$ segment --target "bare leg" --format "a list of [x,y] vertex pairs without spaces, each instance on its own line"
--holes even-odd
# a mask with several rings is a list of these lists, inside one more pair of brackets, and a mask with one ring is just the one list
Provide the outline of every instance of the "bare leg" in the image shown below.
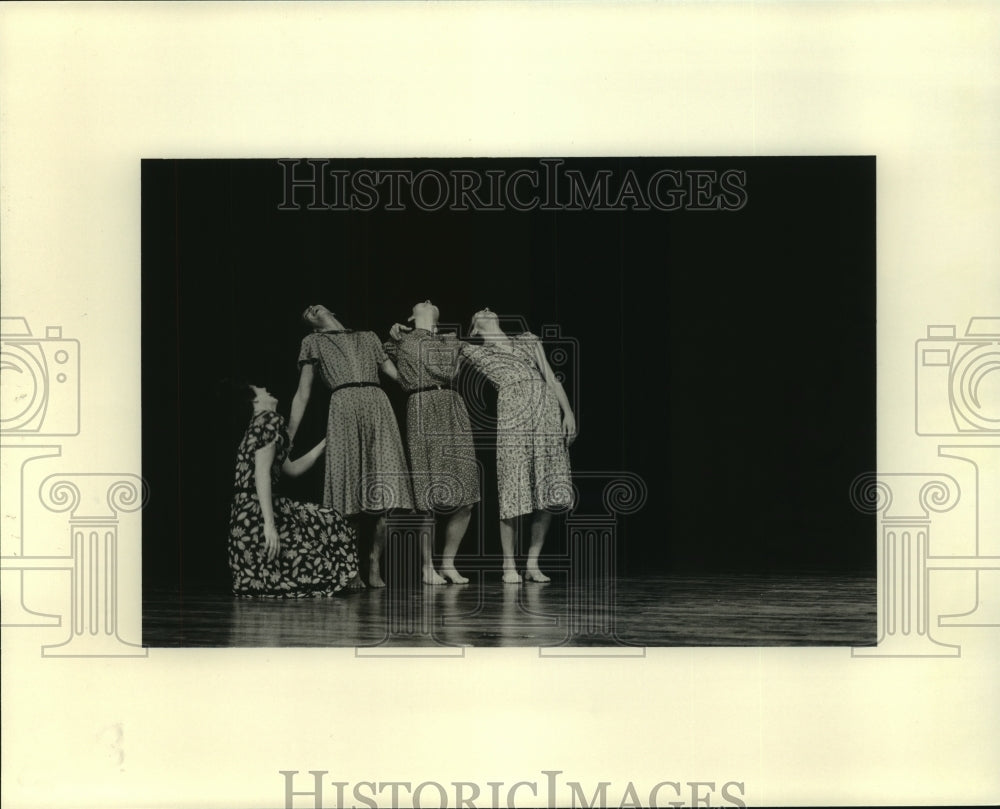
[[364,523],[362,514],[352,514],[345,517],[348,523],[354,531],[358,564],[358,574],[363,577],[365,572],[362,562],[364,555],[365,540],[363,538],[363,525]]
[[432,542],[432,533],[431,529],[433,525],[434,517],[433,513],[425,515],[425,520],[426,530],[421,529],[421,536],[422,580],[425,585],[439,585],[447,583],[446,579],[441,576],[434,568],[432,556],[433,551]]
[[538,561],[552,517],[550,512],[542,510],[534,511],[531,527],[531,541],[527,556],[525,577],[528,581],[539,582],[547,582],[551,579],[541,572],[538,566]]
[[472,506],[463,506],[450,516],[447,522],[445,533],[445,541],[442,558],[441,573],[448,579],[455,583],[462,584],[467,583],[469,579],[461,575],[454,566],[454,558],[467,529],[471,516]]
[[500,519],[500,532],[501,546],[504,559],[503,564],[503,583],[519,583],[521,580],[515,566],[516,530],[516,518],[512,519]]
[[361,514],[346,516],[346,520],[353,531],[355,540],[355,552],[358,565],[357,571],[347,584],[346,587],[351,590],[364,589],[365,585],[362,577],[361,556]]
[[371,549],[369,558],[370,566],[368,582],[371,587],[380,588],[386,586],[380,574],[380,563],[383,550],[385,545],[387,528],[385,515],[381,514],[376,518]]

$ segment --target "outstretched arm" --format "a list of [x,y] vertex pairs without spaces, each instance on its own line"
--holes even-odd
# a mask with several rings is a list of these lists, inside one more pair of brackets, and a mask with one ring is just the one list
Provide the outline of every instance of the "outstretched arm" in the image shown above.
[[293,461],[287,460],[283,463],[282,470],[284,474],[290,477],[297,477],[301,475],[313,466],[325,449],[326,443],[325,437],[307,453]]
[[398,358],[400,343],[402,337],[400,329],[411,330],[397,323],[390,330],[390,339],[386,341],[382,344],[383,356],[387,358],[380,362],[379,366],[383,373],[398,383],[400,382],[398,371],[395,362]]
[[478,346],[474,346],[469,343],[462,341],[458,341],[460,345],[459,352],[459,362],[467,364],[480,369],[479,359],[477,351],[481,350]]
[[374,353],[374,357],[378,368],[387,376],[398,383],[400,379],[397,367],[393,361],[393,357],[397,356],[397,347],[395,344],[399,338],[395,338],[388,343],[384,344],[373,332],[369,332],[367,336],[369,338],[371,347]]
[[271,483],[271,468],[275,455],[275,446],[273,442],[255,451],[255,486],[264,523],[265,546],[268,560],[274,560],[280,549],[280,539],[276,527],[273,507]]
[[558,401],[562,410],[563,416],[562,424],[563,434],[568,444],[572,444],[575,439],[577,431],[575,418],[561,382],[557,379],[548,362],[541,345],[536,343],[536,361],[546,382],[552,390]]
[[298,387],[292,401],[288,429],[289,438],[292,442],[310,398],[314,375],[314,369],[312,363],[304,363],[301,368]]
[[387,359],[382,362],[380,367],[383,373],[391,379],[399,383],[399,374],[396,366],[391,359]]

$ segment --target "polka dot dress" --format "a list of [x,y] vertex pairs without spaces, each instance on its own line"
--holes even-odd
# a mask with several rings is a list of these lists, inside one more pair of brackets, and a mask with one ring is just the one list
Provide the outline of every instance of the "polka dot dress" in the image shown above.
[[[347,516],[364,512],[381,512],[394,508],[412,509],[414,505],[408,467],[396,419],[388,398],[379,385],[378,368],[388,358],[378,337],[372,332],[338,331],[313,332],[302,341],[298,364],[313,363],[326,386],[333,391],[329,402],[324,489],[324,504]],[[362,387],[339,387],[364,383]]]
[[421,510],[451,510],[480,501],[480,477],[472,436],[472,429],[464,398],[450,387],[458,366],[461,342],[454,338],[442,337],[423,329],[415,329],[402,335],[400,341],[387,341],[383,346],[398,368],[402,389],[411,394],[407,401],[406,432],[416,507]]

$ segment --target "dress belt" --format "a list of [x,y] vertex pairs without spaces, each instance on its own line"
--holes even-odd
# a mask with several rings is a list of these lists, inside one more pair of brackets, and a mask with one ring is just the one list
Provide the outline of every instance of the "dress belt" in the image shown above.
[[332,388],[330,392],[331,394],[345,388],[366,387],[381,387],[378,383],[372,382],[351,382],[338,385]]
[[412,396],[423,392],[445,390],[450,390],[452,389],[451,385],[445,384],[443,385],[435,385],[418,388],[408,392],[408,396]]

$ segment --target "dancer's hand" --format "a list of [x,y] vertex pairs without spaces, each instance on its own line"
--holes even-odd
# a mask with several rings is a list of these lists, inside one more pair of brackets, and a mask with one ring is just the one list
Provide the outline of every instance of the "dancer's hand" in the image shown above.
[[280,538],[274,523],[265,523],[264,529],[265,547],[268,561],[273,561],[276,557],[280,549]]
[[562,426],[563,434],[568,446],[572,444],[576,437],[577,429],[574,415],[570,412],[568,412],[563,415]]
[[389,333],[391,338],[396,341],[400,340],[403,332],[410,332],[414,329],[399,323],[395,323],[390,329]]

